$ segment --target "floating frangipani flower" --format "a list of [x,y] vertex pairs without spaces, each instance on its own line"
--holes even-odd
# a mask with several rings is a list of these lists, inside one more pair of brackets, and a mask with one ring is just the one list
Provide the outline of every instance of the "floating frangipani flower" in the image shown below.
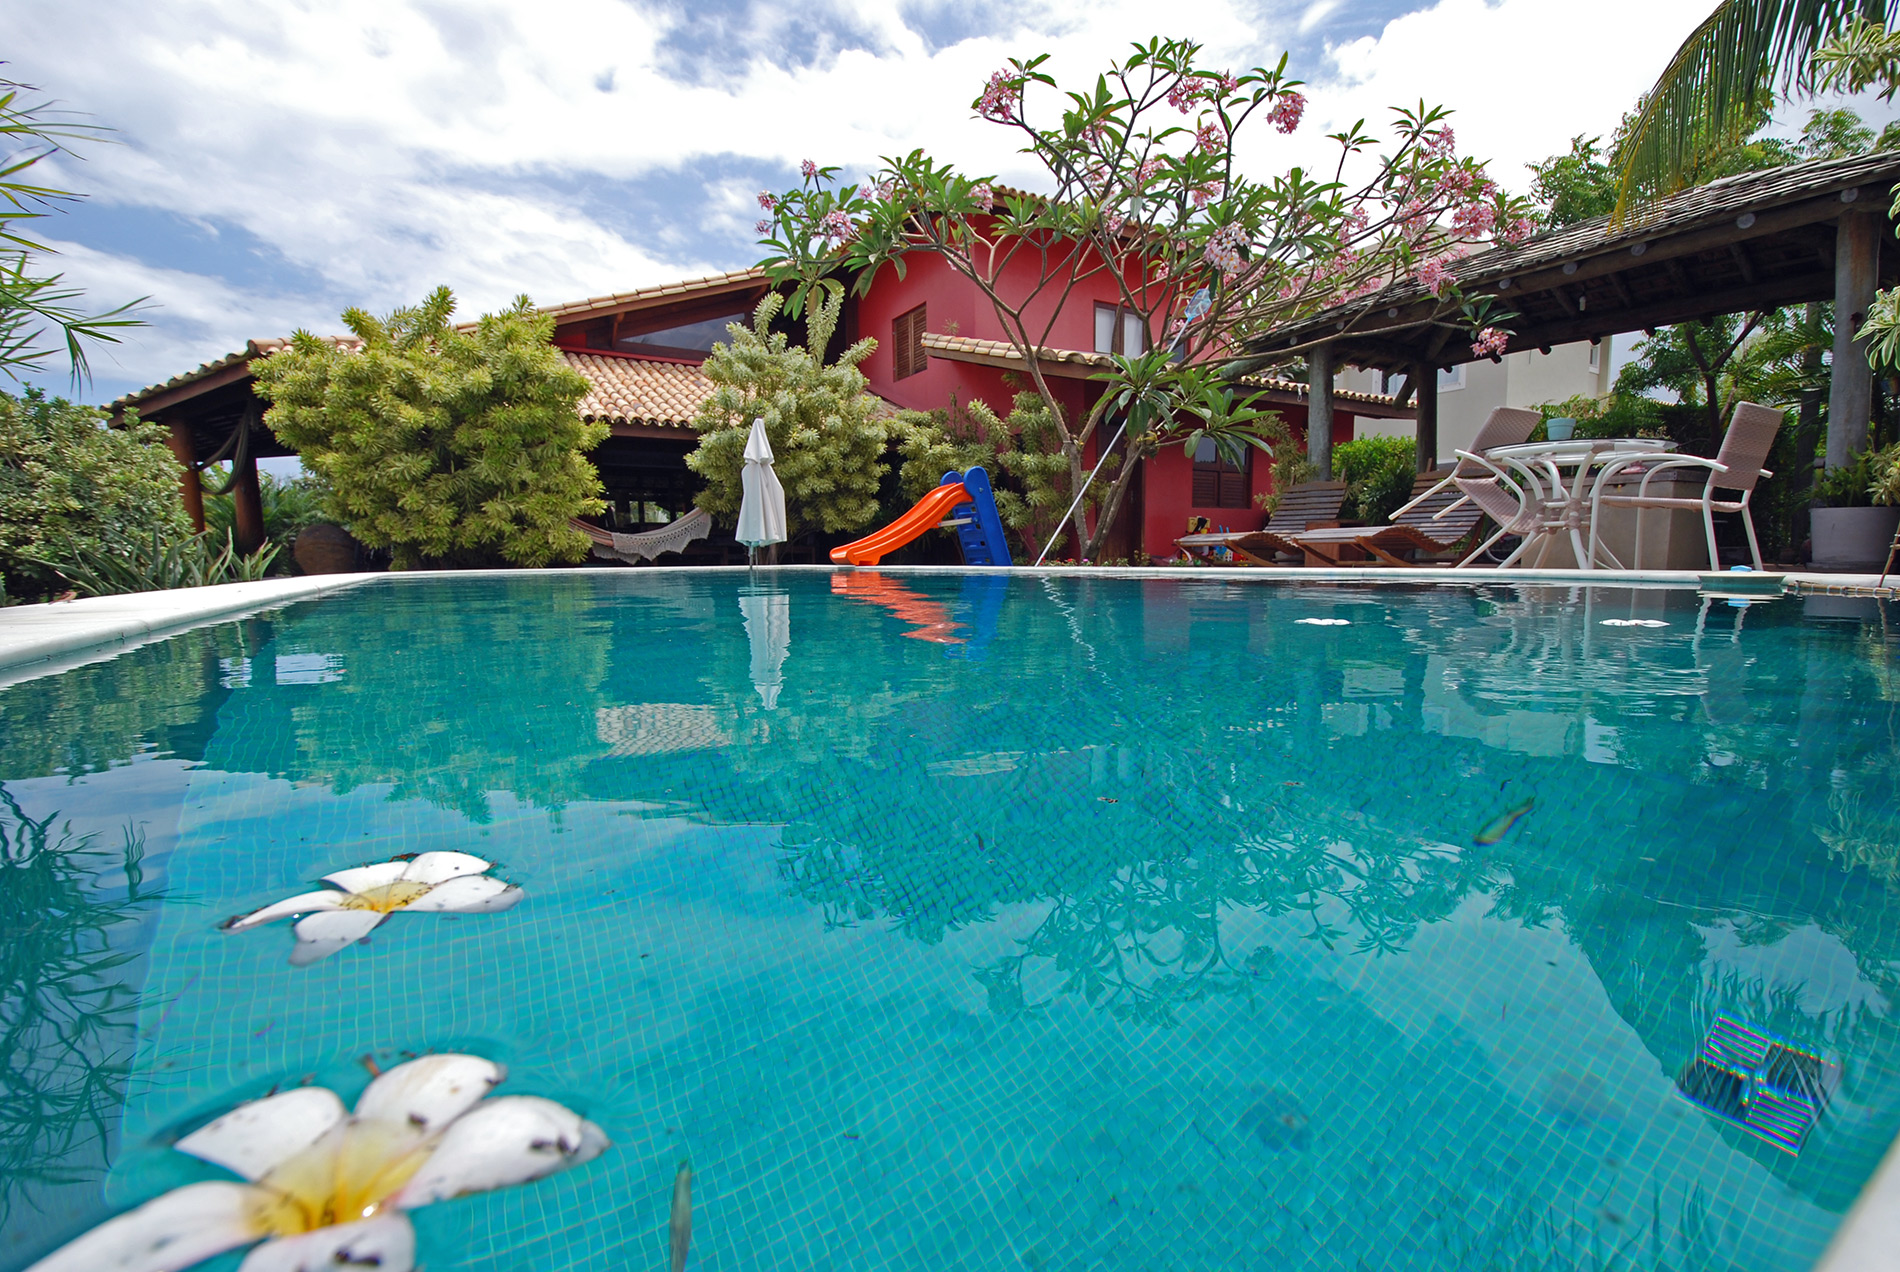
[[475,1055],[429,1055],[390,1069],[372,1081],[350,1114],[327,1088],[304,1087],[248,1102],[179,1140],[175,1148],[236,1173],[247,1182],[214,1181],[185,1185],[102,1224],[32,1266],[27,1272],[176,1272],[223,1252],[260,1242],[243,1261],[239,1272],[309,1272],[347,1267],[374,1267],[380,1272],[409,1272],[414,1267],[415,1233],[405,1212],[437,1201],[535,1180],[599,1156],[610,1144],[601,1128],[553,1100],[530,1096],[483,1099],[504,1076],[502,1067]]
[[1341,626],[1350,625],[1350,620],[1335,618],[1314,618],[1310,617],[1295,620],[1296,624],[1322,626]]
[[1621,619],[1613,618],[1601,620],[1599,625],[1613,627],[1660,628],[1665,628],[1670,625],[1667,621],[1652,619]]
[[289,960],[295,966],[309,965],[366,936],[395,912],[480,913],[508,910],[524,896],[520,888],[485,874],[492,862],[461,852],[433,851],[324,875],[327,888],[301,894],[225,921],[221,929],[233,933],[291,915],[303,915],[292,928],[297,939]]

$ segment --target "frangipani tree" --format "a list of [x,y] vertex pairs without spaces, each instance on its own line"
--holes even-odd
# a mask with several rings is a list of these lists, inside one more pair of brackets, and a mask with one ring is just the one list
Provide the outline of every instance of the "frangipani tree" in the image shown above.
[[[1233,74],[1203,66],[1199,44],[1155,38],[1078,90],[1065,91],[1045,68],[1047,55],[1011,62],[993,75],[972,107],[980,119],[1014,131],[1048,191],[1028,194],[917,151],[888,159],[861,185],[807,160],[797,189],[759,195],[767,216],[758,225],[773,280],[793,286],[793,309],[846,275],[861,292],[887,264],[901,275],[914,252],[936,255],[985,297],[1034,390],[1063,425],[1058,441],[1075,489],[1084,483],[1086,454],[1111,416],[1127,426],[1128,447],[1091,536],[1080,514],[1074,526],[1084,556],[1094,556],[1144,457],[1196,430],[1233,458],[1246,446],[1268,446],[1255,418],[1184,409],[1223,400],[1205,393],[1243,340],[1339,301],[1365,296],[1393,281],[1418,275],[1486,349],[1504,339],[1452,286],[1445,267],[1470,245],[1498,237],[1514,241],[1533,229],[1525,206],[1505,197],[1476,162],[1458,157],[1443,109],[1396,109],[1387,149],[1359,123],[1329,137],[1338,152],[1328,172],[1297,167],[1263,181],[1243,172],[1236,153],[1244,133],[1297,131],[1306,102],[1285,64]],[[1107,292],[1139,323],[1158,360],[1131,349],[1116,359],[1105,390],[1080,419],[1066,414],[1050,382],[1048,352],[1065,304]]]

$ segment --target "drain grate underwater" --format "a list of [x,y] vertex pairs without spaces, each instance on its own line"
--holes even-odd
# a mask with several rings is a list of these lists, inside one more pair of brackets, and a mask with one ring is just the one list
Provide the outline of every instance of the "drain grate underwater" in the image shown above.
[[1718,1016],[1699,1050],[1677,1079],[1677,1089],[1687,1100],[1790,1154],[1798,1154],[1839,1080],[1839,1065],[1727,1016]]

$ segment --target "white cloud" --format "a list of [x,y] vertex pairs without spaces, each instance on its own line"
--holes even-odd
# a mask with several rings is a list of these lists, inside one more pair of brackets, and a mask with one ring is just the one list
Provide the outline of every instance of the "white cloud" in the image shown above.
[[[104,301],[152,292],[159,329],[119,354],[127,380],[152,381],[296,323],[330,329],[344,304],[386,310],[446,281],[473,313],[525,291],[549,303],[749,263],[753,191],[805,157],[861,168],[917,146],[1015,180],[1032,180],[1008,132],[970,119],[969,100],[1007,56],[1050,50],[1059,74],[1089,73],[1157,25],[1205,41],[1213,61],[1252,66],[1354,12],[1333,0],[1284,4],[1284,17],[1263,20],[1252,0],[1178,0],[1161,18],[1142,0],[992,11],[980,3],[921,2],[918,31],[879,0],[832,0],[785,7],[760,0],[573,0],[557,7],[520,0],[305,0],[268,5],[210,0],[138,6],[71,0],[0,9],[0,48],[14,59],[9,69],[119,129],[126,145],[99,147],[64,176],[152,224],[67,250],[66,268]],[[1607,133],[1710,0],[1600,0],[1586,8],[1534,0],[1440,0],[1292,70],[1312,83],[1310,121],[1298,139],[1267,138],[1246,157],[1262,171],[1323,154],[1323,131],[1422,97],[1454,106],[1462,152],[1495,158],[1495,174],[1522,189],[1523,164],[1561,149],[1575,132]],[[179,263],[168,216],[226,231],[225,255]]]

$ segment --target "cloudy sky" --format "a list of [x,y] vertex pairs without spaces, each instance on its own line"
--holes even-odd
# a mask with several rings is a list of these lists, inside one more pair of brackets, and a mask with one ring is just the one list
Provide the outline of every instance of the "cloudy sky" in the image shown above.
[[1033,184],[1000,129],[970,118],[969,102],[1005,57],[1050,51],[1056,74],[1090,74],[1134,39],[1170,34],[1204,41],[1213,61],[1239,67],[1276,61],[1283,49],[1314,100],[1301,136],[1269,139],[1246,156],[1257,175],[1314,157],[1325,130],[1423,98],[1453,107],[1461,150],[1488,159],[1507,188],[1526,188],[1525,164],[1564,149],[1572,134],[1609,132],[1712,0],[1172,0],[1167,5],[1111,0],[1084,6],[1024,0],[569,0],[556,4],[509,0],[61,1],[0,7],[0,52],[9,75],[117,130],[116,144],[89,146],[54,175],[91,198],[40,229],[62,251],[58,266],[102,303],[151,296],[150,328],[98,357],[89,399],[103,401],[239,347],[246,337],[337,329],[336,314],[350,304],[382,311],[448,283],[471,316],[523,292],[547,304],[753,264],[754,192],[793,184],[800,158],[860,168],[920,145],[960,164]]

